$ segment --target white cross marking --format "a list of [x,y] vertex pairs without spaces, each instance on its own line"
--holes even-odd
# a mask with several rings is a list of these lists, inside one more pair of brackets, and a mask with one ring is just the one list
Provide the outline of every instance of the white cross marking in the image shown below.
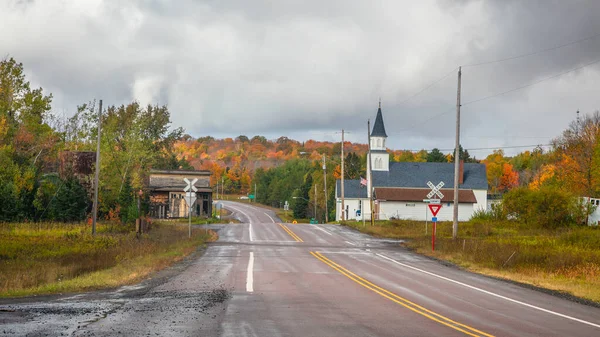
[[445,185],[443,181],[442,181],[436,186],[430,181],[428,181],[427,184],[432,190],[431,192],[427,194],[427,198],[430,198],[436,195],[441,199],[445,196],[439,190]]

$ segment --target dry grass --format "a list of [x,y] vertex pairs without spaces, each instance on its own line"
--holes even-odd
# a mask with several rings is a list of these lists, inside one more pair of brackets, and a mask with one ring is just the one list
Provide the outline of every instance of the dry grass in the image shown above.
[[153,272],[161,269],[181,259],[196,250],[198,246],[209,240],[214,238],[214,233],[204,234],[204,230],[194,230],[192,239],[188,239],[188,227],[175,224],[160,223],[154,225],[150,233],[138,237],[127,228],[109,224],[99,224],[97,236],[91,236],[89,226],[76,224],[0,224],[0,271],[0,296],[4,297],[87,290],[116,286],[136,282]]
[[528,228],[514,222],[506,221],[472,221],[459,224],[459,240],[451,239],[452,224],[447,222],[439,223],[437,232],[436,251],[431,252],[431,222],[426,236],[424,222],[412,221],[393,221],[379,222],[374,226],[363,227],[361,223],[350,222],[344,223],[374,236],[398,239],[408,239],[406,245],[419,253],[449,261],[473,271],[555,290],[567,292],[577,296],[600,302],[600,228],[580,227],[565,228],[554,230]]

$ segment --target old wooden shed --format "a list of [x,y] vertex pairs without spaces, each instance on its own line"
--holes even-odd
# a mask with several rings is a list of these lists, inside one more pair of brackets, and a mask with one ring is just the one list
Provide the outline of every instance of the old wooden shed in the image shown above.
[[210,171],[202,170],[152,170],[149,175],[148,188],[150,195],[150,215],[155,218],[172,218],[187,217],[189,212],[185,197],[184,189],[187,184],[184,180],[186,177],[190,182],[197,178],[197,182],[193,185],[197,188],[196,197],[196,201],[192,207],[192,216],[212,216],[212,189],[210,186]]

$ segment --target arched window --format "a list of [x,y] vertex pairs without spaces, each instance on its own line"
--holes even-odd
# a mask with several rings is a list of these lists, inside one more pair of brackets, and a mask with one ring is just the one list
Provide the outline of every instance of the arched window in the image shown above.
[[377,147],[380,148],[381,146],[381,139],[377,139]]
[[385,148],[385,139],[383,139],[382,142],[382,147]]
[[375,163],[375,168],[377,169],[381,169],[382,167],[381,168],[382,163],[381,158],[376,158]]

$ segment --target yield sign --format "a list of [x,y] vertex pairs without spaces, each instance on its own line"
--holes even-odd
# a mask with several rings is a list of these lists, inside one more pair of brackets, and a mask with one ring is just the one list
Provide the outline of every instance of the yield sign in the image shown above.
[[437,216],[438,213],[442,206],[441,204],[429,204],[428,206],[434,217]]

